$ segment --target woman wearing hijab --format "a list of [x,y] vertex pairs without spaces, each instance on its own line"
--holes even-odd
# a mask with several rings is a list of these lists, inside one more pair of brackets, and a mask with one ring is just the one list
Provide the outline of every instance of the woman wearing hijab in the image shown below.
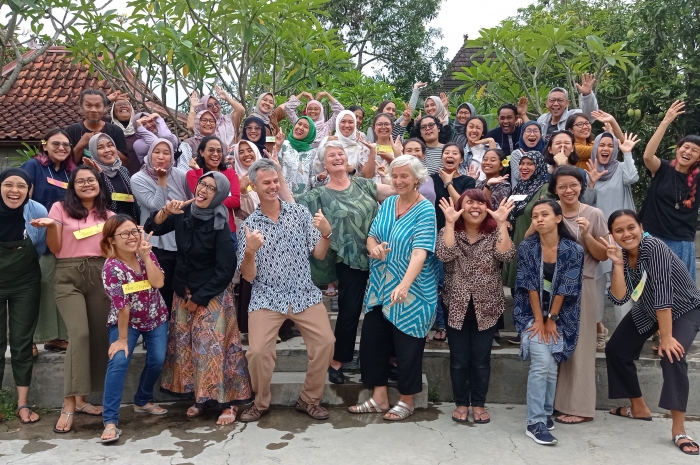
[[177,162],[176,168],[186,172],[197,167],[194,161],[197,155],[197,151],[200,143],[204,138],[215,134],[217,127],[216,118],[210,110],[199,111],[195,117],[194,122],[193,136],[182,141],[179,147],[181,154]]
[[[140,220],[139,224],[143,225],[152,214],[164,208],[168,200],[186,200],[193,197],[187,184],[185,173],[174,168],[175,161],[173,145],[170,140],[159,138],[152,142],[140,171],[131,178],[131,182],[135,197],[140,207]],[[172,283],[174,276],[177,246],[175,239],[175,232],[153,237],[150,241],[154,253],[165,275],[165,282],[160,291],[168,309],[172,309],[173,293]]]
[[89,142],[88,147],[93,159],[83,158],[84,162],[99,172],[106,186],[105,193],[109,201],[109,209],[117,214],[125,214],[134,218],[138,218],[138,205],[135,201],[130,183],[131,176],[128,170],[123,166],[119,157],[113,140],[109,135],[102,133],[93,136]]
[[302,194],[318,184],[317,175],[321,172],[315,169],[316,149],[312,144],[317,137],[317,129],[311,117],[303,116],[296,121],[283,143],[279,137],[276,148],[283,174],[294,195]]
[[459,144],[463,149],[467,143],[466,132],[465,132],[467,121],[471,116],[477,116],[475,108],[471,103],[465,102],[458,106],[456,116],[453,125],[453,132],[451,141]]
[[149,151],[152,144],[156,139],[167,139],[172,145],[173,149],[177,149],[180,142],[178,137],[171,132],[164,120],[159,114],[155,113],[149,114],[145,112],[141,112],[136,114],[133,118],[137,139],[134,143],[134,149],[141,165],[143,165],[145,157]]
[[[204,111],[210,111],[216,121],[216,129],[215,134],[219,139],[223,141],[227,148],[233,144],[237,136],[236,130],[240,125],[242,119],[245,114],[245,109],[243,105],[229,96],[220,86],[214,86],[214,90],[220,99],[217,99],[214,95],[206,94],[198,99],[196,91],[191,94],[190,99],[190,110],[187,123],[189,128],[194,128],[194,122],[197,113]],[[220,100],[225,100],[231,107],[233,111],[227,115],[222,113]]]
[[[314,148],[318,148],[322,140],[329,135],[335,126],[337,118],[340,112],[344,110],[343,105],[339,102],[328,92],[319,92],[315,99],[309,92],[303,92],[297,96],[290,97],[284,106],[285,112],[291,124],[294,126],[299,119],[295,110],[301,105],[301,98],[305,97],[309,100],[304,111],[304,115],[310,118],[315,126],[316,136],[311,145]],[[325,119],[323,106],[320,101],[324,96],[330,99],[332,114],[328,120]]]
[[510,177],[511,184],[513,189],[520,180],[520,174],[518,168],[522,155],[530,151],[544,152],[546,146],[546,142],[542,135],[540,125],[535,121],[529,121],[522,124],[521,134],[517,149],[512,152],[510,158],[509,165],[515,168],[511,170]]
[[260,118],[256,116],[249,116],[244,122],[241,140],[247,141],[255,144],[260,154],[265,158],[267,158],[266,151],[267,151],[266,136],[267,127],[264,121]]
[[231,186],[226,176],[216,171],[210,171],[199,178],[193,200],[170,200],[163,209],[151,214],[145,225],[145,230],[157,236],[174,232],[177,246],[175,274],[173,285],[175,294],[169,331],[168,348],[161,378],[161,390],[176,397],[194,399],[194,404],[187,411],[188,418],[194,418],[211,408],[222,409],[216,424],[222,425],[234,423],[238,412],[238,405],[252,401],[252,394],[247,364],[242,348],[233,300],[233,278],[236,267],[235,246],[228,223],[229,213],[223,202],[229,195]]
[[110,114],[111,118],[111,123],[115,125],[123,131],[126,142],[127,153],[123,154],[128,158],[123,164],[128,171],[130,176],[136,173],[140,168],[141,163],[134,149],[134,145],[138,138],[133,120],[134,110],[129,101],[125,99],[118,99],[113,103]]
[[[46,247],[46,231],[30,225],[31,220],[47,217],[47,210],[40,204],[29,199],[29,195],[32,185],[30,176],[20,168],[11,168],[0,173],[0,221],[3,225],[0,229],[0,347],[6,349],[8,330],[7,324],[9,315],[9,343],[13,376],[18,396],[18,407],[16,413],[22,424],[35,423],[40,419],[27,401],[33,366],[32,341],[39,315],[41,283],[41,273],[39,259]],[[5,364],[5,350],[1,359],[0,385],[1,387]]]
[[[264,130],[261,134],[266,150],[271,153],[275,144],[275,136],[280,130],[279,122],[286,117],[285,108],[284,103],[275,109],[275,99],[272,93],[269,92],[261,94],[257,99],[251,116],[258,118],[262,123]],[[254,139],[245,139],[249,141]],[[261,153],[264,153],[261,148]],[[245,127],[248,120],[246,120]]]
[[444,105],[440,97],[436,96],[430,96],[425,99],[424,106],[426,115],[428,115],[436,117],[442,125],[442,129],[440,133],[441,142],[443,144],[453,139],[453,128],[450,124],[449,110]]
[[[336,120],[335,129],[335,135],[340,143],[343,147],[345,152],[349,169],[358,173],[362,172],[362,166],[367,162],[370,152],[370,148],[362,142],[362,137],[358,132],[355,114],[348,110],[342,110],[339,114]],[[319,166],[322,167],[323,163],[319,160]]]

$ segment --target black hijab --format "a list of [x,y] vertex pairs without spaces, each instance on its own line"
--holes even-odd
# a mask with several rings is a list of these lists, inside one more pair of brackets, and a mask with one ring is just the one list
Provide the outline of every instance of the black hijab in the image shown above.
[[[265,158],[267,157],[264,154],[263,150],[266,150],[266,128],[268,127],[263,120],[255,116],[249,116],[245,121],[243,127],[242,139],[254,143],[257,147],[261,155]],[[251,122],[257,123],[261,127],[261,131],[260,136],[257,141],[250,139],[245,128]]]
[[[29,192],[28,192],[21,206],[17,208],[9,208],[0,195],[0,221],[2,225],[0,228],[0,242],[11,242],[23,240],[25,231],[24,207],[29,201]],[[27,184],[30,191],[32,184],[29,175],[23,170],[19,168],[10,168],[0,173],[0,185],[8,178],[12,176],[17,176],[22,178]]]

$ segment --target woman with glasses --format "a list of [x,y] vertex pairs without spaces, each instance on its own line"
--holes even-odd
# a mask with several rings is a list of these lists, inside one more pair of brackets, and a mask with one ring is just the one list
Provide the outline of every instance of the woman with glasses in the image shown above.
[[131,217],[119,214],[111,218],[105,223],[100,244],[103,255],[107,257],[102,274],[102,283],[111,303],[107,322],[110,344],[108,355],[109,360],[105,380],[103,423],[105,428],[101,436],[101,443],[117,442],[122,432],[118,428],[119,413],[126,375],[138,338],[142,337],[147,351],[145,364],[134,399],[134,412],[155,415],[164,415],[168,411],[152,402],[154,385],[160,376],[167,345],[167,323],[169,313],[159,289],[163,287],[165,280],[163,272],[149,242],[151,235],[146,236]]
[[55,276],[55,295],[56,303],[66,325],[70,341],[65,357],[64,372],[64,402],[61,414],[54,428],[54,432],[64,434],[72,430],[73,416],[78,413],[96,416],[102,416],[102,408],[86,403],[85,396],[94,391],[102,391],[107,365],[108,336],[104,326],[109,312],[110,302],[102,286],[96,285],[100,280],[105,260],[100,249],[101,232],[105,223],[114,213],[109,210],[109,203],[102,178],[97,171],[82,164],[71,173],[64,200],[53,204],[48,217],[31,221],[32,226],[47,229],[47,246],[57,257]]
[[197,157],[198,149],[201,142],[204,138],[215,134],[217,127],[216,118],[212,112],[208,110],[198,112],[194,120],[194,136],[183,140],[179,147],[181,154],[177,162],[177,168],[186,172],[192,169],[196,169],[197,165],[194,159]]
[[[56,128],[49,131],[44,135],[42,142],[42,151],[29,160],[22,164],[21,168],[29,175],[32,185],[29,195],[31,199],[41,204],[49,211],[55,202],[63,200],[66,195],[70,173],[76,168],[71,153],[71,146],[68,134],[61,129]],[[38,350],[35,343],[44,343],[44,349],[54,351],[65,351],[68,346],[68,336],[65,324],[57,308],[54,293],[54,277],[56,262],[56,256],[46,247],[39,261],[42,273],[40,310],[38,323],[34,335],[34,341],[33,350],[34,356],[38,356]]]
[[[592,127],[591,122],[587,116],[581,113],[576,113],[568,117],[565,124],[565,130],[573,133],[575,140],[574,147],[579,159],[576,166],[583,169],[587,169],[587,163],[591,157],[594,139],[592,132]],[[621,138],[622,132],[617,122],[613,116],[603,111],[599,110],[592,112],[592,116],[597,120],[603,123],[610,132],[614,133],[616,137]]]
[[235,246],[229,226],[229,212],[223,203],[230,193],[231,186],[226,176],[218,171],[210,171],[199,177],[193,199],[186,201],[170,200],[163,209],[153,213],[143,228],[157,236],[174,232],[177,245],[176,265],[173,286],[175,293],[169,331],[167,352],[161,380],[161,390],[176,397],[194,400],[194,404],[187,411],[187,418],[193,418],[212,408],[220,409],[217,425],[229,425],[237,419],[238,405],[250,402],[252,398],[247,362],[242,349],[233,298],[233,278],[236,267]]
[[437,173],[442,166],[442,151],[444,144],[440,142],[440,136],[442,129],[442,125],[438,119],[434,116],[426,115],[416,121],[410,137],[423,141],[426,146],[425,157],[422,161],[430,176]]
[[267,147],[266,142],[266,126],[263,120],[255,116],[249,116],[244,122],[242,134],[242,139],[255,145],[262,156],[266,158]]
[[196,162],[199,168],[191,170],[187,174],[187,182],[192,193],[194,194],[199,181],[203,174],[210,172],[220,172],[228,179],[230,187],[228,195],[223,201],[223,205],[228,211],[228,221],[234,242],[237,242],[236,235],[235,215],[234,211],[240,207],[241,201],[239,179],[234,169],[226,166],[224,159],[224,155],[226,148],[216,136],[207,136],[200,142],[197,153]]
[[546,146],[546,140],[542,136],[540,125],[534,121],[528,121],[523,124],[521,130],[521,136],[516,149],[511,153],[509,165],[514,168],[510,170],[510,176],[511,186],[514,188],[520,180],[520,174],[518,168],[520,161],[524,154],[530,151],[535,151],[543,153]]
[[[193,129],[197,113],[204,111],[210,111],[215,120],[216,126],[215,135],[224,143],[226,147],[230,147],[234,142],[236,138],[236,128],[238,128],[245,114],[245,108],[241,103],[230,97],[226,91],[215,84],[214,91],[219,99],[212,95],[206,94],[199,98],[195,90],[190,96],[190,111],[188,116],[187,125],[188,129]],[[229,114],[222,114],[220,100],[224,100],[231,106],[232,112]]]

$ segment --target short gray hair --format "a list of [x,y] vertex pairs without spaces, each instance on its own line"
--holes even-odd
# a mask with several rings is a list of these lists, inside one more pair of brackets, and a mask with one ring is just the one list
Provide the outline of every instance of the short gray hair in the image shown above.
[[331,140],[329,141],[327,140],[321,144],[318,150],[318,154],[317,155],[322,164],[325,163],[326,152],[327,148],[331,147],[335,147],[343,149],[343,153],[345,153],[345,148],[339,140]]
[[264,158],[254,162],[250,167],[247,174],[251,182],[255,184],[257,179],[257,175],[259,171],[269,171],[273,172],[278,173],[278,169],[274,162],[269,159]]
[[429,173],[420,160],[412,155],[402,155],[397,157],[390,163],[388,171],[388,176],[391,177],[393,168],[407,166],[410,168],[412,175],[418,180],[418,186],[422,185],[429,175]]
[[569,99],[568,92],[567,90],[561,87],[554,87],[556,88],[552,88],[549,93],[547,99],[548,97],[548,100],[552,93],[557,92],[561,92],[565,94],[565,97],[567,101]]

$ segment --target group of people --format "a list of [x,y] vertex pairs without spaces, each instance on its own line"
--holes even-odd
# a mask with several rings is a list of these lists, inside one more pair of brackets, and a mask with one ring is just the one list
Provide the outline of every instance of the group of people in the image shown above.
[[[585,74],[579,86],[581,109],[570,108],[566,89],[553,88],[546,99],[548,112],[531,122],[526,98],[498,108],[499,127],[490,130],[470,102],[459,105],[453,118],[445,95],[425,97],[421,117],[413,118],[424,83],[416,83],[410,102],[400,114],[394,101],[383,101],[365,133],[359,130],[365,115],[358,105],[347,109],[330,94],[301,92],[277,107],[273,93],[259,95],[248,118],[245,107],[215,86],[216,95],[192,96],[188,123],[194,136],[179,141],[159,114],[135,111],[124,94],[85,89],[79,98],[84,121],[47,132],[40,152],[20,167],[1,172],[0,285],[2,324],[9,318],[11,361],[19,399],[17,413],[23,424],[40,420],[28,402],[35,341],[65,351],[64,404],[54,432],[71,432],[74,414],[103,416],[105,443],[119,440],[119,410],[127,370],[139,338],[144,342],[147,357],[133,405],[135,412],[162,416],[168,411],[152,401],[155,384],[172,396],[193,401],[186,414],[190,419],[216,408],[218,425],[255,421],[270,411],[276,340],[281,326],[295,324],[304,340],[310,363],[296,409],[320,421],[330,416],[321,403],[325,379],[341,385],[354,355],[358,323],[364,313],[358,358],[363,382],[373,390],[370,399],[348,409],[353,414],[380,414],[388,421],[402,421],[414,413],[413,396],[422,390],[422,361],[429,330],[436,329],[435,340],[448,342],[456,422],[488,423],[492,419],[485,407],[489,384],[491,348],[503,323],[506,286],[514,298],[514,317],[522,359],[531,361],[527,387],[526,434],[539,444],[555,445],[554,423],[577,424],[593,420],[596,403],[595,351],[606,351],[610,399],[630,399],[630,405],[610,411],[625,418],[652,419],[641,393],[634,364],[646,340],[657,333],[664,383],[659,406],[671,410],[673,442],[685,453],[698,455],[698,447],[683,429],[689,386],[685,354],[700,327],[700,293],[695,285],[694,239],[700,196],[696,195],[700,160],[700,136],[688,135],[679,141],[672,162],[656,156],[666,129],[685,110],[682,102],[674,103],[646,148],[643,159],[653,178],[640,213],[636,213],[630,187],[639,179],[632,152],[639,139],[622,131],[613,116],[598,109],[591,76]],[[320,287],[338,288],[337,326],[332,331]],[[610,338],[602,322],[606,292],[616,307],[617,328]],[[401,399],[390,406],[387,386],[396,379]],[[86,403],[85,395],[104,390],[102,407]],[[597,119],[606,127],[594,138],[591,123]],[[284,135],[279,122],[286,118],[291,129]],[[222,114],[221,100],[231,105],[232,113]],[[244,352],[241,333],[247,334],[249,348]],[[323,99],[329,100],[331,115],[326,117]]]

